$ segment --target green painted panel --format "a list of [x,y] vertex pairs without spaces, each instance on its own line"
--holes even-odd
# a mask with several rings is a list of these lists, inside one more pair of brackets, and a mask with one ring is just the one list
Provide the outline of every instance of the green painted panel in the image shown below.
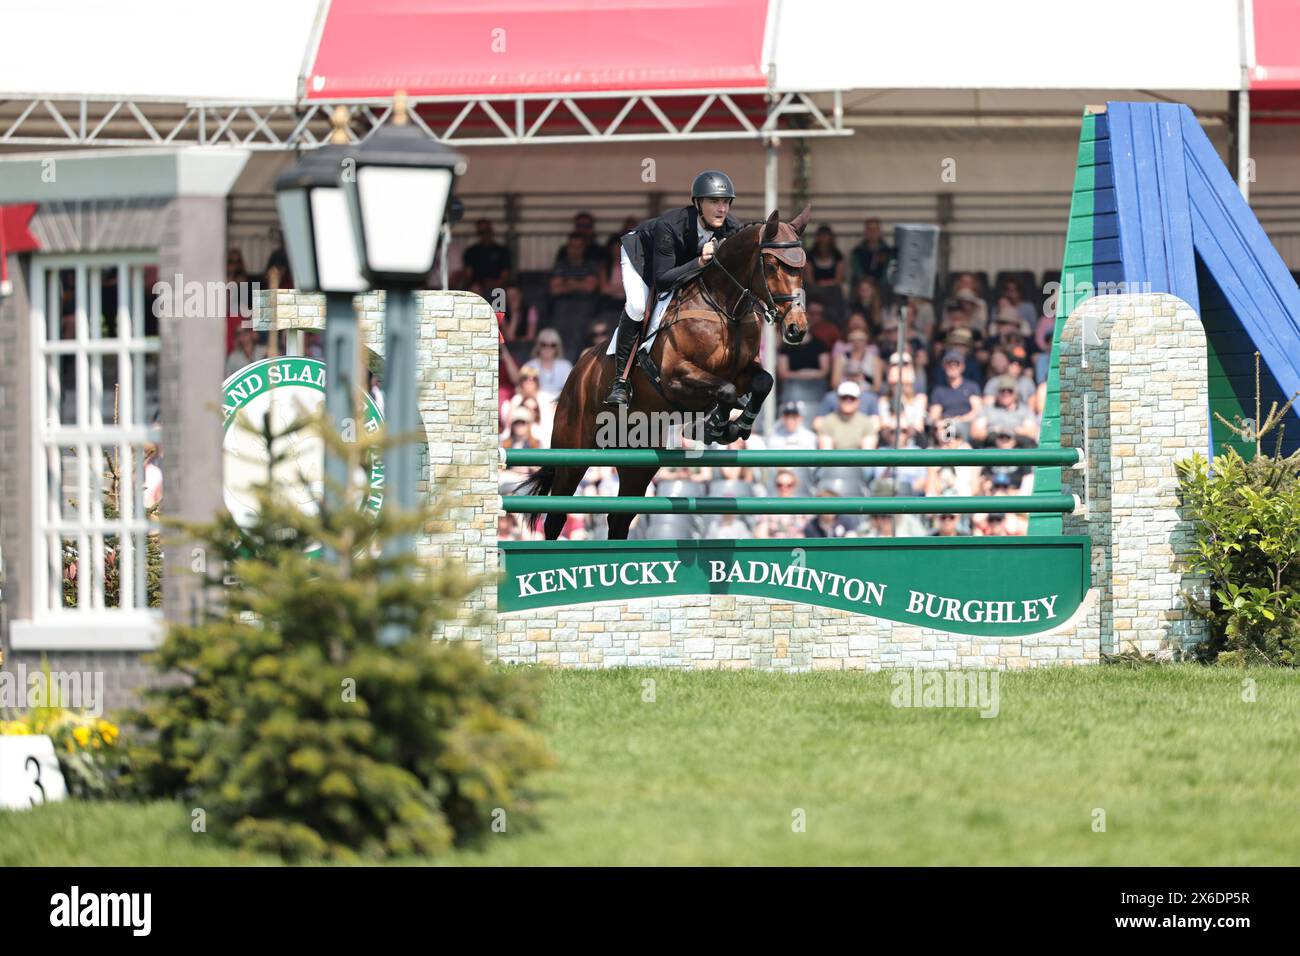
[[502,542],[504,578],[497,593],[501,613],[606,601],[686,595],[748,595],[841,609],[873,617],[971,635],[1025,635],[1049,630],[1062,624],[1077,610],[1090,586],[1090,540],[1082,535],[1008,538],[787,539],[762,541],[692,540]]

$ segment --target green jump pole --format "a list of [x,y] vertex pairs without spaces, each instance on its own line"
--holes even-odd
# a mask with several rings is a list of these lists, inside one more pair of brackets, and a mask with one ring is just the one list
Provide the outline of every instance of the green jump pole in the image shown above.
[[1080,506],[1075,496],[1066,494],[1039,495],[981,496],[884,497],[880,498],[850,497],[733,498],[719,497],[507,496],[502,499],[506,513],[550,514],[673,513],[702,514],[926,514],[1010,512],[1015,513],[1074,513]]

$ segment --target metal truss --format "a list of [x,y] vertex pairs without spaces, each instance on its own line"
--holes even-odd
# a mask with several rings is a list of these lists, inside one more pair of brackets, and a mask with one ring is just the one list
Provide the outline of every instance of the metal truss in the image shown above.
[[[665,90],[613,95],[410,98],[412,121],[432,138],[460,146],[714,140],[849,136],[854,132],[844,126],[841,93],[820,94],[821,105],[808,93],[769,94],[760,90],[714,91]],[[92,146],[204,146],[275,150],[323,145],[330,133],[330,112],[341,103],[351,109],[351,134],[361,140],[388,121],[392,108],[388,100],[316,101],[297,104],[225,104],[96,97],[73,98],[28,96],[0,100],[0,148],[15,146],[83,147]]]

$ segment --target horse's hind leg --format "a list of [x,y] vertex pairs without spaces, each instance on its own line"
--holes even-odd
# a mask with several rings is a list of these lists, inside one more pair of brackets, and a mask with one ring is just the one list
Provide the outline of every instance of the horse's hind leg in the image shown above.
[[[555,496],[571,496],[575,492],[587,470],[587,467],[557,467],[555,477],[549,494]],[[548,513],[545,520],[544,531],[546,540],[557,540],[568,519],[568,513]]]
[[[656,468],[618,468],[620,497],[638,497],[643,496],[657,470]],[[636,515],[629,513],[620,513],[607,515],[608,535],[609,540],[625,540],[628,536],[630,526]]]

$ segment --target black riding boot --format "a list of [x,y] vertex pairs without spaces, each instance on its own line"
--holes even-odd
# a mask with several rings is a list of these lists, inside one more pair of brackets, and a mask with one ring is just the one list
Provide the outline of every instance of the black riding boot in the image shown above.
[[623,377],[639,332],[641,321],[630,317],[624,312],[621,317],[618,327],[615,360],[615,380],[610,392],[603,402],[607,405],[626,405],[630,400],[630,389],[628,379]]

